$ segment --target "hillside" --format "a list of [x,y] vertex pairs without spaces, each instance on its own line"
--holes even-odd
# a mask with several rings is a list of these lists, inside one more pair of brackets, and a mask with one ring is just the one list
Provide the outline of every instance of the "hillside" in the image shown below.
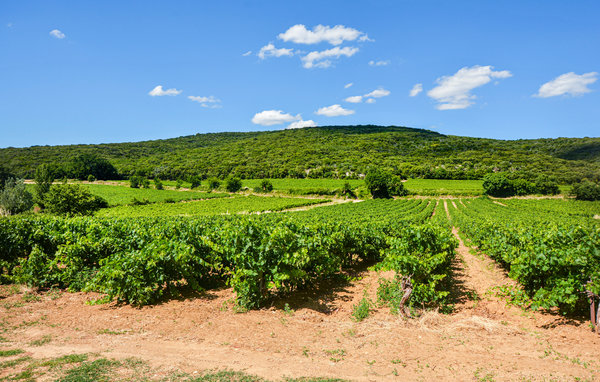
[[370,166],[382,166],[407,176],[444,179],[475,179],[490,171],[508,171],[531,177],[543,174],[556,176],[560,182],[569,182],[587,178],[597,179],[600,175],[600,138],[569,138],[522,140],[500,140],[444,135],[428,130],[389,126],[327,126],[310,128],[261,132],[200,134],[169,139],[126,143],[56,146],[36,146],[25,148],[0,148],[0,164],[22,177],[31,177],[36,167],[43,163],[65,164],[73,157],[85,153],[95,154],[112,162],[123,177],[136,172],[150,177],[157,176],[172,179],[196,174],[221,177],[236,175],[243,178],[280,177],[355,177],[365,173]]

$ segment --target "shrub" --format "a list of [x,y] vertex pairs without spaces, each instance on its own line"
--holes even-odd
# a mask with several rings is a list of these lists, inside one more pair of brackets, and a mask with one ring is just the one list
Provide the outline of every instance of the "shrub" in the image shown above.
[[226,190],[229,192],[238,192],[242,187],[242,183],[240,179],[236,177],[231,177],[226,180]]
[[15,176],[9,170],[4,167],[0,165],[0,192],[4,187],[4,185],[6,181],[10,178],[14,178]]
[[213,177],[208,180],[208,185],[210,190],[214,190],[219,188],[220,186],[220,181],[216,178]]
[[88,182],[94,182],[96,179],[94,175],[91,174],[87,176],[89,177],[87,178]]
[[352,188],[349,182],[345,182],[342,188],[341,193],[344,196],[356,199],[356,194]]
[[108,207],[108,203],[103,199],[91,194],[88,189],[79,185],[67,184],[61,185],[53,185],[45,196],[44,201],[47,210],[51,213],[69,215],[86,215],[91,214],[98,209]]
[[180,189],[183,183],[183,180],[181,179],[177,179],[176,182],[175,188],[178,189]]
[[146,178],[142,178],[140,183],[143,188],[148,189],[150,188],[150,181]]
[[485,175],[483,179],[483,185],[484,193],[488,195],[500,197],[505,197],[514,195],[514,190],[513,186],[511,182],[505,174],[501,173],[491,173]]
[[3,211],[8,214],[17,214],[29,210],[33,205],[33,196],[27,191],[23,180],[19,180],[14,178],[10,178],[4,183],[4,188],[0,193],[0,206]]
[[271,182],[267,179],[263,179],[260,184],[260,185],[253,190],[256,192],[262,192],[267,193],[272,191],[273,190],[273,186]]
[[48,165],[44,164],[38,166],[35,172],[34,200],[39,206],[43,208],[44,206],[43,200],[45,195],[49,190],[54,180],[54,175]]
[[399,176],[394,176],[387,172],[380,169],[374,169],[369,172],[365,178],[365,183],[373,198],[389,198],[393,195],[399,196],[403,196],[408,193],[405,189]]
[[591,201],[600,200],[600,185],[589,181],[585,181],[581,183],[574,184],[572,188],[571,193],[577,200],[582,200]]
[[194,189],[200,186],[201,184],[201,178],[198,176],[194,176],[190,177],[189,181],[191,184],[191,189]]
[[553,179],[548,178],[543,176],[538,176],[535,181],[535,188],[537,193],[544,195],[555,195],[561,193],[557,182]]
[[118,178],[118,173],[114,166],[107,160],[91,154],[82,154],[72,159],[70,163],[67,166],[67,173],[70,177],[82,180],[87,179],[88,175],[93,175],[95,178],[103,180],[114,179]]
[[155,178],[154,180],[155,188],[158,190],[163,190],[163,186],[162,182],[159,178]]

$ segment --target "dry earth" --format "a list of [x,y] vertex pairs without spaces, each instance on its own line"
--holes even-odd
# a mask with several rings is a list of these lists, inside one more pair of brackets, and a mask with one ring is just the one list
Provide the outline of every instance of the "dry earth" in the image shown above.
[[[495,263],[467,246],[461,240],[454,266],[456,307],[452,314],[428,312],[409,320],[392,314],[385,308],[376,308],[366,320],[359,322],[352,321],[353,307],[365,296],[375,300],[378,278],[392,276],[367,270],[359,272],[357,279],[344,285],[325,286],[321,290],[297,293],[291,298],[274,301],[272,307],[244,313],[234,313],[232,289],[221,289],[141,308],[115,304],[91,305],[85,303],[99,296],[94,294],[39,292],[5,286],[0,291],[0,324],[5,342],[0,344],[1,350],[22,348],[33,358],[54,357],[67,354],[95,353],[108,358],[123,359],[134,356],[149,363],[157,379],[178,369],[191,374],[209,369],[237,370],[275,380],[292,376],[333,377],[359,381],[414,380],[507,381],[600,381],[600,337],[591,331],[587,322],[564,318],[557,314],[526,311],[509,305],[489,292],[494,286],[514,284]],[[48,339],[39,346],[32,345],[39,339]],[[1,378],[14,370],[0,372]]]

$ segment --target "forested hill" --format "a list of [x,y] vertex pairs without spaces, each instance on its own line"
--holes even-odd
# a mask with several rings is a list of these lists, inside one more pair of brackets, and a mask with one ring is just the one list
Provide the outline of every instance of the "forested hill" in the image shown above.
[[443,135],[432,131],[402,127],[360,126],[327,126],[310,128],[261,132],[200,134],[169,139],[138,142],[90,145],[40,146],[0,149],[0,164],[21,177],[31,177],[39,164],[46,163],[65,165],[73,158],[84,153],[96,155],[109,160],[117,169],[121,177],[136,173],[150,177],[159,176],[165,179],[184,178],[191,175],[221,176],[234,175],[244,178],[279,177],[355,177],[365,173],[372,166],[384,167],[411,177],[469,179],[480,178],[486,173],[494,171],[508,171],[531,177],[543,174],[556,176],[560,182],[568,182],[584,178],[597,179],[600,175],[600,138],[571,138],[520,140],[500,140]]

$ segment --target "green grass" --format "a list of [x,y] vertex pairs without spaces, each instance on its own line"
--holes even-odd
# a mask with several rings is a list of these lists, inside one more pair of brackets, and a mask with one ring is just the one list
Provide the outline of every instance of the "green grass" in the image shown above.
[[[353,188],[364,186],[364,180],[323,179],[267,179],[272,183],[274,191],[295,194],[316,194],[333,195],[338,189],[339,191],[347,181]],[[242,181],[243,187],[247,187],[251,190],[260,185],[263,179],[247,179]]]
[[20,349],[12,349],[10,350],[0,350],[0,357],[8,357],[24,353],[24,350]]
[[161,203],[138,206],[122,206],[99,210],[96,215],[100,217],[146,217],[179,216],[202,216],[226,214],[249,213],[263,211],[278,211],[296,207],[304,206],[322,203],[328,201],[323,199],[309,199],[276,197],[240,196],[235,197],[183,203]]
[[103,185],[95,184],[87,184],[83,186],[88,188],[92,194],[102,197],[112,206],[131,204],[134,198],[140,201],[147,201],[151,203],[164,202],[169,200],[173,201],[194,200],[227,197],[229,194],[219,193],[211,193],[194,191],[160,190],[152,189],[145,189],[141,188],[137,189],[124,186]]
[[411,192],[420,195],[429,195],[433,196],[440,195],[449,195],[472,196],[483,195],[483,180],[449,180],[427,179],[409,179],[404,184],[405,188]]

